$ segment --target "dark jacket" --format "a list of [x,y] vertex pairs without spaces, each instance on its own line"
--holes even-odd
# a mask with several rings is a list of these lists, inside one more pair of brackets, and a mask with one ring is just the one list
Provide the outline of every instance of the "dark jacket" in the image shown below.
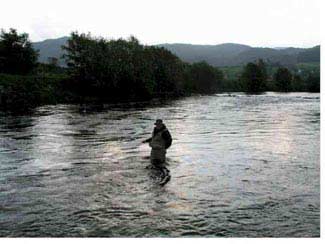
[[[165,149],[167,149],[171,146],[172,142],[172,138],[171,135],[165,125],[163,124],[162,128],[158,130],[157,128],[154,128],[153,132],[153,136],[155,136],[158,132],[163,131],[162,136],[163,140],[164,138],[165,144]],[[151,138],[148,139],[143,142],[149,142],[153,139]]]

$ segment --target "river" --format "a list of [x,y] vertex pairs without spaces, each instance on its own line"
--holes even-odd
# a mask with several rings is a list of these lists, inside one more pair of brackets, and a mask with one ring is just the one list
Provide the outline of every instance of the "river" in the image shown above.
[[[21,116],[0,113],[0,237],[56,236],[91,237],[172,237],[189,236],[226,237],[320,237],[320,95],[308,93],[268,93],[256,96],[233,93],[207,96],[194,96],[162,103],[157,102],[107,105],[100,108],[92,107],[81,108],[77,105],[55,105],[39,107],[32,113]],[[145,167],[149,164],[150,147],[140,142],[150,136],[155,118],[162,118],[173,137],[173,144],[166,154],[172,180],[162,188],[158,183],[155,172]]]

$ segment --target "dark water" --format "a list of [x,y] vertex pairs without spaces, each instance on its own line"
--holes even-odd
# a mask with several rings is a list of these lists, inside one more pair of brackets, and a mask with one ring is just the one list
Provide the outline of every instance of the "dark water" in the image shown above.
[[[73,105],[44,106],[37,109],[32,115],[18,116],[0,114],[0,236],[69,236],[148,237],[209,236],[244,237],[307,237],[320,235],[320,105],[319,94],[296,93],[287,95],[269,93],[261,96],[248,96],[239,94],[192,97],[174,101],[159,106],[155,105],[132,104],[131,108],[117,105],[80,112],[80,107]],[[163,118],[175,140],[167,155],[172,177],[171,181],[163,187],[158,185],[153,171],[144,168],[148,165],[149,146],[139,143],[150,135],[154,119]]]

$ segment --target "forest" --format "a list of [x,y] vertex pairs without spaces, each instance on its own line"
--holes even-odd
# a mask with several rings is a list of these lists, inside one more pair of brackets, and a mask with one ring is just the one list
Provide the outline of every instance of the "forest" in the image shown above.
[[16,29],[11,29],[7,32],[2,30],[0,36],[0,110],[24,110],[45,104],[98,102],[103,103],[137,101],[149,100],[155,98],[169,99],[196,94],[212,94],[226,92],[242,92],[256,94],[260,94],[267,91],[284,92],[320,92],[320,76],[319,72],[300,73],[280,65],[271,73],[267,62],[260,59],[248,63],[241,68],[238,75],[229,78],[221,68],[212,66],[204,61],[189,63],[185,62],[164,47],[143,45],[133,35],[127,39],[108,40],[101,37],[94,37],[90,34],[72,32],[66,44],[62,46],[66,66],[60,66],[58,58],[51,57],[46,64],[38,62],[38,50],[34,49],[27,33],[18,33]]

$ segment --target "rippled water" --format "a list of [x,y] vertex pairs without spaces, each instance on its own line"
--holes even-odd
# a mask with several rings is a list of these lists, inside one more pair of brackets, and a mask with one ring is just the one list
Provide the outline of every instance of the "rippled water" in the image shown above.
[[[0,114],[0,236],[48,236],[169,237],[188,236],[279,237],[320,236],[320,107],[319,94],[298,93],[294,94],[280,94],[268,93],[260,96],[250,96],[239,94],[191,97],[162,104],[157,103],[105,106],[101,108],[88,108],[84,111],[75,105],[44,106],[37,109],[33,114],[22,116]],[[155,172],[144,168],[149,164],[149,147],[140,141],[150,136],[154,120],[159,117],[163,118],[175,141],[167,154],[172,180],[162,188],[158,183]]]

